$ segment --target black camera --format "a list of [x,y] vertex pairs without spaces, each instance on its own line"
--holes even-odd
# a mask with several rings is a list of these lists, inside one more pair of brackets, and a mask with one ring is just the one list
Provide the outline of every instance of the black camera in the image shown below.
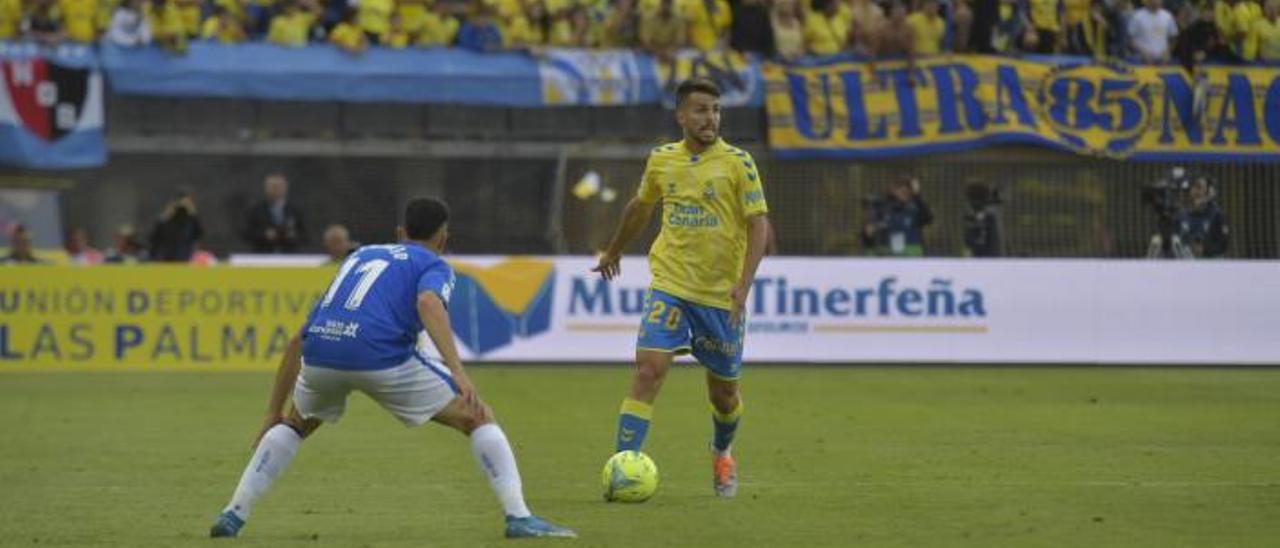
[[1001,187],[988,184],[975,180],[970,180],[965,184],[964,193],[973,210],[979,210],[992,205],[999,205],[1004,203],[1004,199]]
[[1192,179],[1186,169],[1181,167],[1175,167],[1170,172],[1168,176],[1141,187],[1141,199],[1162,221],[1171,220],[1175,217],[1181,207],[1184,197],[1190,188]]

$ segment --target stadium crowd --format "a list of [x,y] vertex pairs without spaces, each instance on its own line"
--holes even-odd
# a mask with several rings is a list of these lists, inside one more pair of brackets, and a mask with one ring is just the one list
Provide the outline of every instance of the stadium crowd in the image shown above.
[[664,58],[681,49],[712,51],[730,49],[787,61],[807,56],[850,54],[873,57],[895,55],[922,56],[948,52],[1068,54],[1156,63],[1178,60],[1187,66],[1202,61],[1280,63],[1280,0],[1162,0],[1102,0],[553,0],[0,0],[0,40],[30,40],[43,43],[107,41],[122,46],[157,45],[180,53],[192,39],[229,43],[261,41],[292,48],[325,41],[354,54],[372,47],[398,48],[455,46],[483,51],[524,50],[546,47],[599,48],[637,48]]

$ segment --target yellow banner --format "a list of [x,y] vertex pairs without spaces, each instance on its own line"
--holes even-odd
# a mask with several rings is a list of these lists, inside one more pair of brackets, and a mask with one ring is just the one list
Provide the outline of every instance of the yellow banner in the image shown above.
[[23,267],[0,268],[0,370],[67,369],[148,370],[273,369],[292,335],[300,328],[317,296],[323,292],[333,274],[333,268],[196,268],[185,266]]
[[957,55],[923,59],[910,74],[904,62],[846,63],[809,67],[764,64],[770,147],[781,157],[882,157],[886,155],[957,151],[998,143],[1040,144],[1084,154],[1155,160],[1280,160],[1280,69],[1260,67],[1208,67],[1199,82],[1177,66],[1131,66],[1116,64],[1065,65],[1000,57]]

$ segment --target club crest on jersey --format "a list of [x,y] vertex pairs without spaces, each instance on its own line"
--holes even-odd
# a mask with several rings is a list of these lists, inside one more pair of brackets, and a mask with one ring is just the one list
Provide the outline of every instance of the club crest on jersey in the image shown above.
[[82,117],[89,88],[91,71],[87,69],[66,67],[43,59],[0,59],[0,74],[10,106],[10,110],[30,133],[48,142],[56,141],[75,130]]
[[716,195],[713,181],[707,181],[704,183],[705,187],[703,191],[703,195],[704,199],[711,200],[715,199]]

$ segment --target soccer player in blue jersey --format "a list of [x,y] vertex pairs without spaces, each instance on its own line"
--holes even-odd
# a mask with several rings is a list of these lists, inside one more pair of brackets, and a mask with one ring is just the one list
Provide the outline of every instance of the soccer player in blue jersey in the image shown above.
[[[349,392],[362,391],[409,427],[432,420],[469,435],[473,454],[505,510],[507,538],[576,536],[573,531],[548,523],[531,514],[524,501],[521,481],[512,449],[488,406],[479,397],[459,358],[446,309],[455,280],[451,267],[440,257],[448,237],[448,208],[442,201],[418,198],[407,205],[399,244],[362,246],[345,260],[321,301],[316,304],[299,334],[292,339],[277,373],[262,434],[232,498],[210,530],[212,537],[237,537],[253,506],[294,458],[301,442],[325,422],[336,423],[343,413]],[[424,328],[443,361],[430,360],[416,350],[417,336]],[[288,416],[282,414],[286,397],[292,391],[293,406]]]
[[758,266],[764,254],[769,233],[766,202],[759,173],[750,155],[720,139],[720,90],[710,81],[695,79],[678,85],[676,115],[684,140],[657,147],[650,153],[637,195],[628,203],[617,231],[595,269],[608,281],[619,275],[622,250],[646,227],[657,203],[662,202],[661,231],[648,253],[652,280],[643,310],[636,351],[637,364],[630,391],[621,404],[615,450],[640,450],[648,431],[654,402],[675,354],[691,353],[707,370],[706,378],[712,409],[713,434],[711,442],[714,490],[719,497],[733,497],[737,489],[737,465],[730,450],[744,409],[739,389],[744,339],[744,308]]

